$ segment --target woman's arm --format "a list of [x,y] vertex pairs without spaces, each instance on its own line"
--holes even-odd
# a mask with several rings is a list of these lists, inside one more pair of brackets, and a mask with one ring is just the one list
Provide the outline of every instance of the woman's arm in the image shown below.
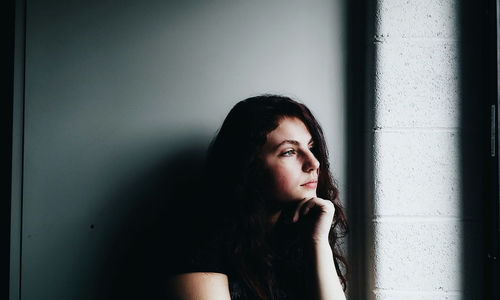
[[313,248],[311,252],[314,266],[313,271],[315,277],[314,281],[318,299],[346,300],[334,263],[333,254],[327,239],[325,242],[313,242],[312,246]]
[[326,200],[319,198],[312,198],[310,199],[304,199],[298,206],[294,215],[293,221],[296,222],[303,218],[304,226],[310,226],[310,263],[312,263],[312,275],[314,279],[313,287],[318,300],[346,300],[335,266],[333,255],[329,242],[328,237],[335,211],[335,207],[331,201]]
[[220,273],[196,272],[188,273],[176,275],[170,277],[167,284],[169,292],[170,299],[181,300],[230,300],[229,288],[227,275]]

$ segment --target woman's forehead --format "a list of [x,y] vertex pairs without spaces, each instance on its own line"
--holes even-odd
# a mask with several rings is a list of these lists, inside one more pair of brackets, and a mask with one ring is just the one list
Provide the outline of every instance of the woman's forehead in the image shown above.
[[267,135],[266,144],[270,144],[274,145],[282,143],[284,141],[296,141],[302,144],[308,144],[311,139],[311,135],[303,122],[299,118],[295,117],[286,117],[281,119],[277,128],[276,128]]

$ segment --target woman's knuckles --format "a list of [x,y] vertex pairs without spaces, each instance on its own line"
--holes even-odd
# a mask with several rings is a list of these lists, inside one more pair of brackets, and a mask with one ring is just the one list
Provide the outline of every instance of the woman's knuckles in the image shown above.
[[328,221],[332,221],[335,213],[335,206],[330,200],[326,200],[318,197],[312,197],[314,198],[304,199],[298,204],[296,209],[294,213],[292,221],[295,222],[299,221],[300,218],[309,214],[313,211],[317,212],[317,218],[316,222],[321,223]]

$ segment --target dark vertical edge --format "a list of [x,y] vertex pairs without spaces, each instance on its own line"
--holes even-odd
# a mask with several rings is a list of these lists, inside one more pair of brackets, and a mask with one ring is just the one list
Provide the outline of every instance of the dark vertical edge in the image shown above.
[[14,48],[13,59],[13,81],[12,108],[12,146],[10,186],[11,186],[10,201],[10,247],[9,290],[9,300],[17,300],[21,299],[21,271],[22,227],[22,194],[23,172],[24,124],[24,102],[25,80],[25,61],[26,29],[26,0],[15,0],[15,12],[14,37],[13,44]]
[[488,78],[487,95],[490,111],[494,109],[490,127],[489,135],[494,137],[491,141],[494,155],[490,155],[488,164],[489,180],[489,199],[490,203],[489,207],[492,209],[491,224],[491,239],[489,247],[493,254],[493,258],[488,258],[492,263],[488,264],[490,267],[488,277],[491,273],[492,280],[490,288],[491,290],[491,299],[500,299],[500,202],[500,198],[499,187],[500,189],[498,139],[495,138],[498,131],[498,53],[497,34],[498,36],[498,25],[497,21],[498,13],[496,0],[487,0],[487,6],[488,16],[487,21],[488,35],[485,42],[487,50],[487,59],[486,63]]
[[459,86],[461,98],[460,117],[460,144],[462,215],[463,220],[462,225],[463,238],[462,245],[462,283],[465,299],[500,299],[499,287],[499,242],[498,145],[494,145],[496,154],[492,156],[491,131],[492,106],[497,104],[497,85],[496,0],[467,1],[461,0],[458,9],[459,55],[460,59],[459,70]]
[[[495,282],[500,282],[500,163],[499,154],[500,132],[499,127],[500,97],[499,93],[500,85],[500,47],[500,1],[498,0],[492,0],[490,4],[495,6],[495,18],[493,27],[494,29],[494,34],[492,34],[491,39],[495,45],[490,48],[494,51],[495,67],[495,73],[492,77],[496,80],[491,84],[495,87],[492,90],[495,96],[490,98],[495,106],[496,112],[494,121],[496,126],[495,146],[496,156],[496,166],[493,167],[495,171],[493,178],[492,188],[494,188],[492,200],[496,202],[496,245],[497,253],[495,277]],[[497,299],[500,299],[500,285],[495,285]]]
[[1,285],[0,292],[0,298],[4,299],[8,299],[9,291],[10,257],[10,236],[11,206],[10,202],[11,196],[11,185],[12,131],[13,85],[14,36],[14,12],[15,4],[14,0],[9,0],[4,3],[2,13],[3,27],[5,31],[3,36],[5,53],[4,60],[6,65],[2,70],[4,74],[3,78],[4,86],[4,97],[2,113],[3,117],[1,118],[3,123],[2,127],[4,131],[4,145],[6,152],[3,157],[2,170],[5,175],[1,177],[8,179],[2,182],[2,200],[0,209],[1,215],[0,219],[2,223],[1,230],[2,243],[0,243],[1,247],[0,278]]
[[490,149],[492,146],[494,155],[490,155],[488,164],[489,180],[489,206],[492,210],[491,223],[491,239],[488,247],[493,254],[493,258],[487,257],[492,262],[488,264],[489,267],[486,276],[492,276],[491,286],[487,287],[491,290],[491,299],[500,299],[500,264],[500,197],[499,190],[500,184],[499,179],[499,164],[498,141],[495,135],[498,130],[498,50],[497,37],[498,25],[497,21],[498,13],[496,0],[487,0],[487,6],[488,16],[487,21],[488,35],[485,42],[487,51],[486,71],[488,75],[487,97],[491,115],[491,109],[494,109],[490,127],[489,135],[494,137],[490,142]]
[[373,138],[372,131],[373,127],[374,75],[374,50],[373,41],[375,26],[375,18],[376,1],[366,0],[351,0],[346,2],[346,52],[347,56],[346,77],[347,139],[347,210],[350,229],[349,236],[349,259],[351,275],[348,283],[349,299],[370,299],[370,289],[373,285],[371,277],[372,273],[371,263],[373,239],[371,219],[373,196]]

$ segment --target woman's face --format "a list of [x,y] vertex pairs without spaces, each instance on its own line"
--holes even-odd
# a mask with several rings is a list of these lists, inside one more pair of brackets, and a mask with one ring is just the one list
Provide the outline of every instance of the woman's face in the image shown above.
[[266,141],[262,149],[261,156],[265,169],[270,177],[270,184],[269,188],[272,197],[280,202],[284,202],[299,201],[305,198],[316,197],[316,190],[319,171],[319,162],[315,157],[311,151],[314,145],[310,133],[302,121],[295,117],[285,117],[280,121],[279,126],[268,134]]

